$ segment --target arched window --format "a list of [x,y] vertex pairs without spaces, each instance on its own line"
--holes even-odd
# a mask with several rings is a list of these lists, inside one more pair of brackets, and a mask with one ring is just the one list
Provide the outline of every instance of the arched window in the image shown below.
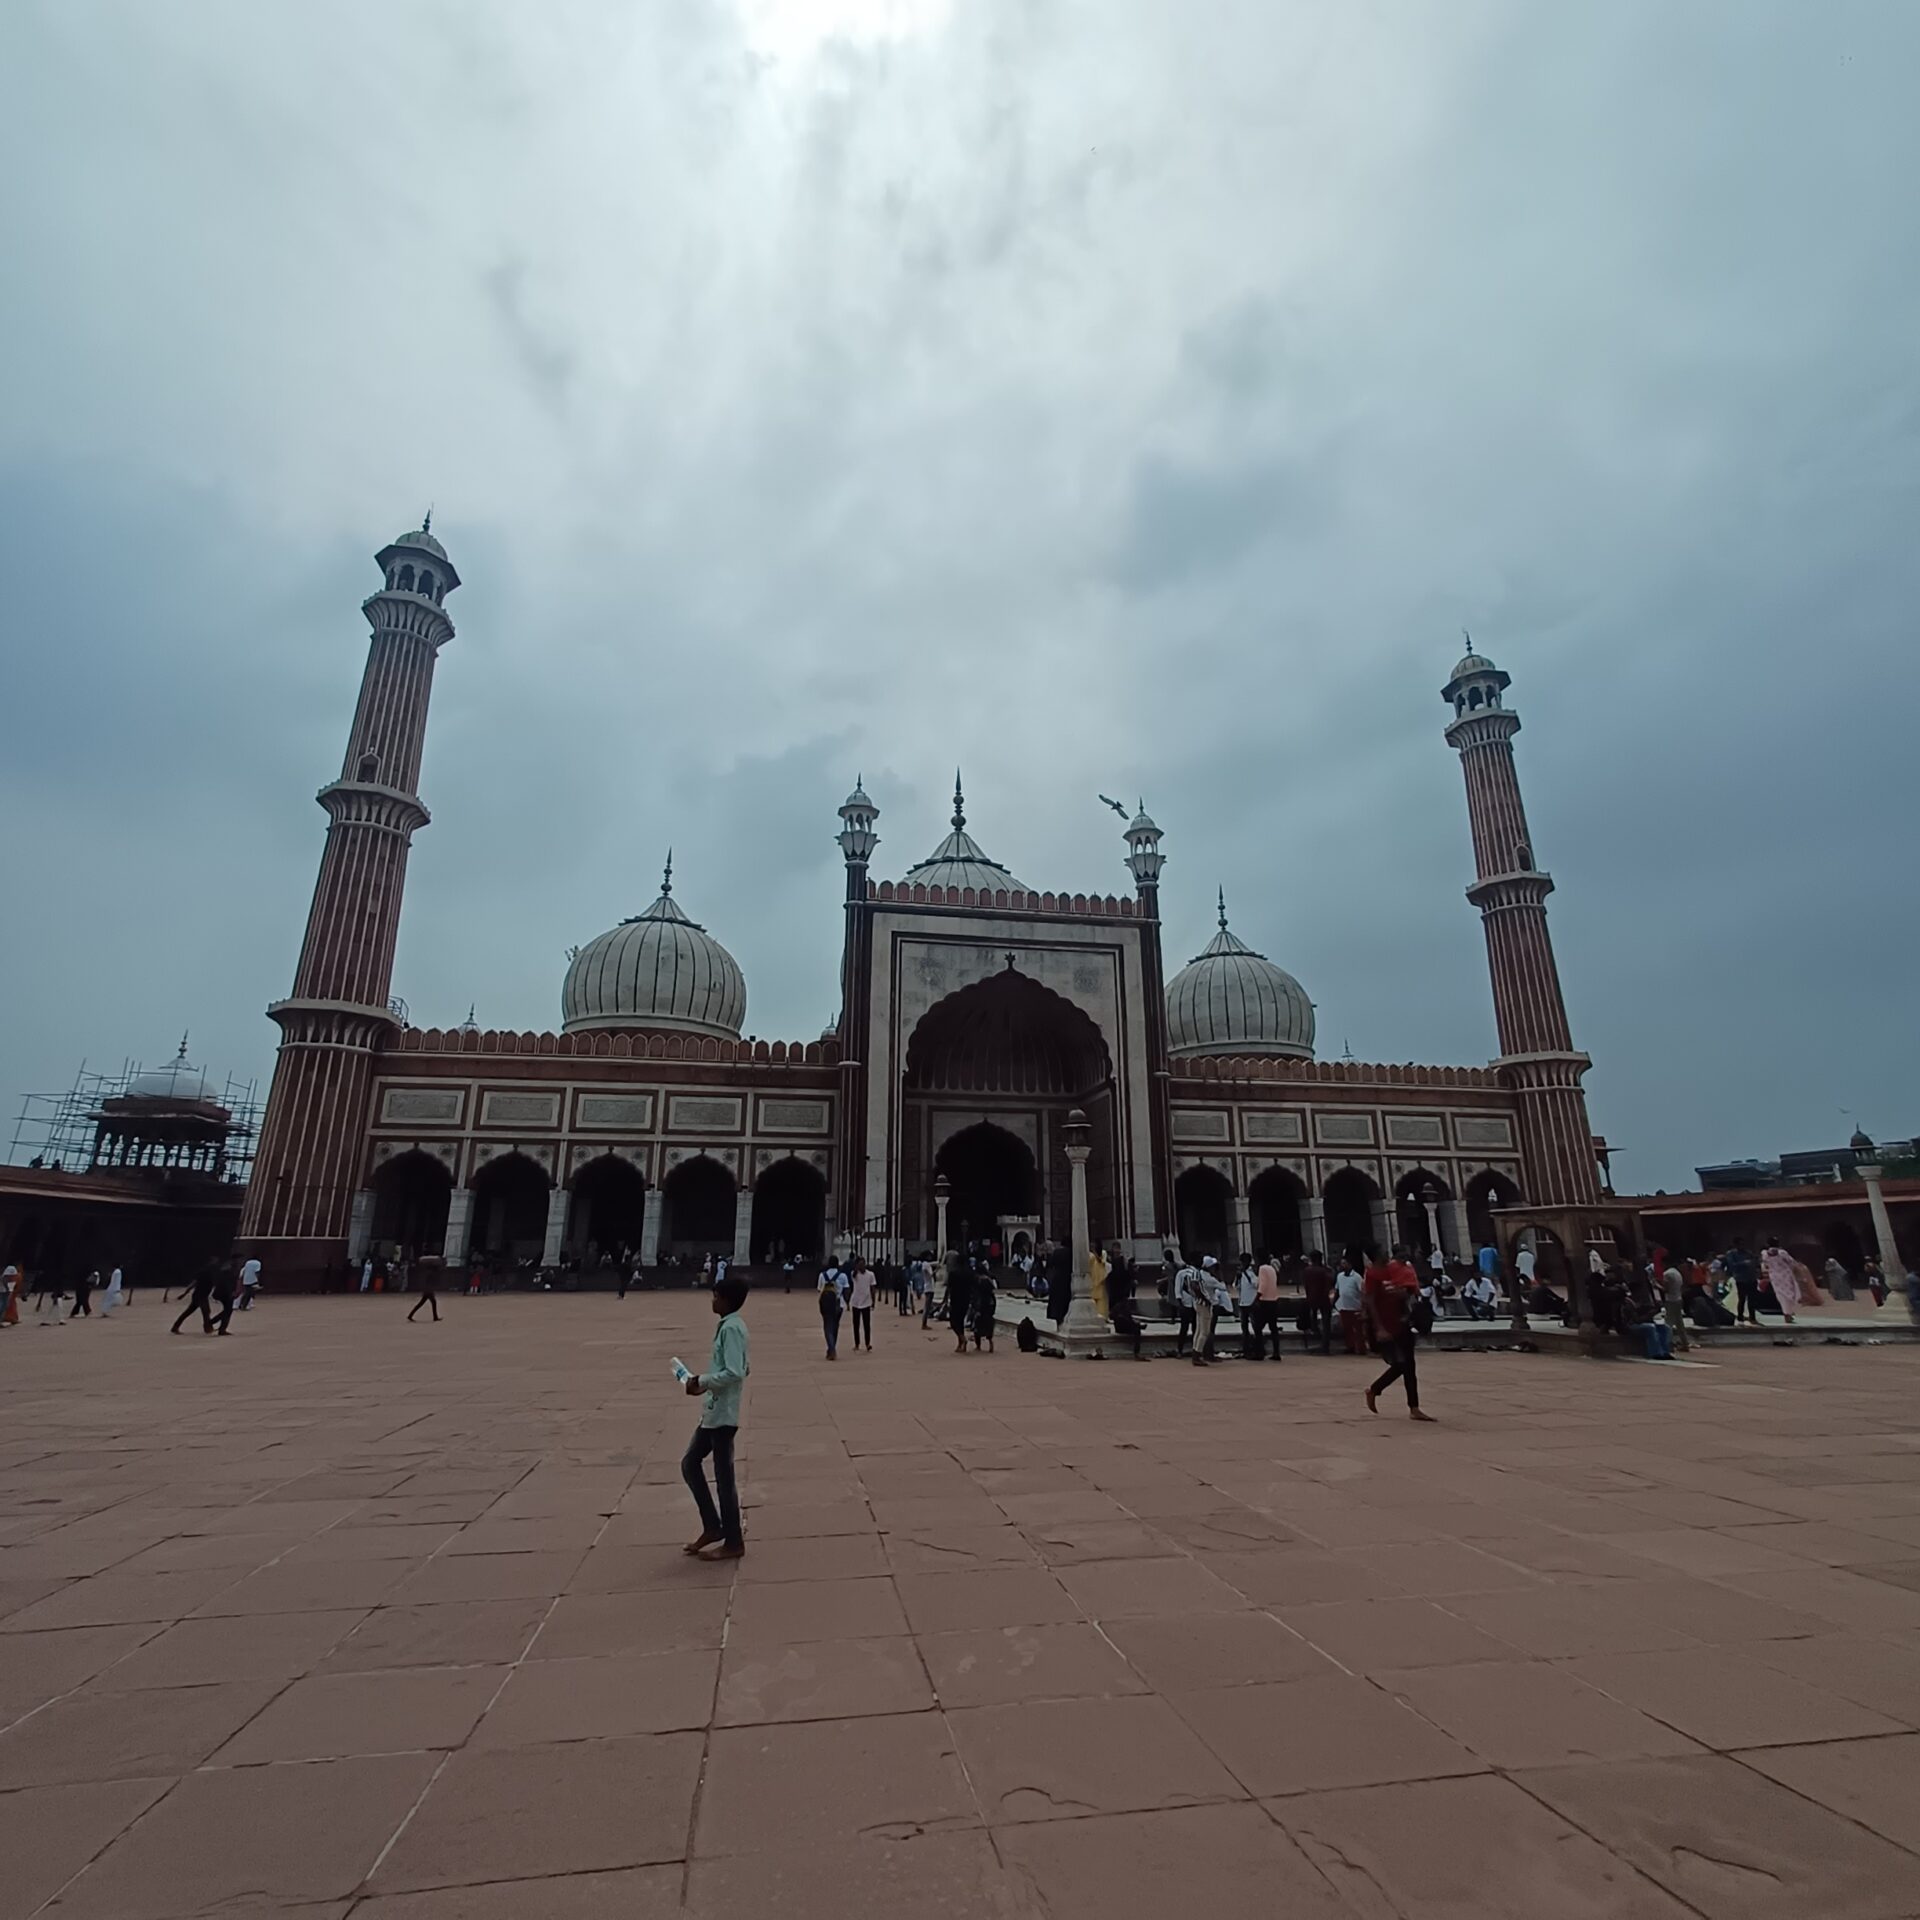
[[1469,690],[1468,703],[1470,707],[1477,709],[1482,705],[1483,697],[1482,691],[1478,686]]
[[422,594],[430,598],[434,597],[435,587],[435,576],[430,570],[422,568],[418,576],[417,590]]
[[377,754],[369,751],[362,754],[359,760],[357,770],[357,778],[364,782],[371,782],[377,779],[380,763]]
[[410,564],[401,567],[399,577],[399,590],[406,591],[412,591],[414,587],[414,570]]
[[390,566],[386,573],[386,585],[389,590],[395,589],[397,581],[397,569]]

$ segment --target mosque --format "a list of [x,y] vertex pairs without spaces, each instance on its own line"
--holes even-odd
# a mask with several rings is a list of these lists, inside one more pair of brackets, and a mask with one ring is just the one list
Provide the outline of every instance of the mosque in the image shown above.
[[561,986],[557,1032],[417,1029],[390,994],[410,842],[430,818],[417,790],[433,672],[454,631],[444,603],[461,578],[429,523],[380,550],[366,669],[339,776],[317,795],[330,821],[292,993],[268,1009],[282,1036],[239,1238],[277,1286],[327,1286],[375,1245],[514,1264],[636,1248],[643,1263],[723,1252],[744,1263],[856,1246],[881,1259],[948,1238],[996,1237],[1010,1247],[1069,1235],[1069,1137],[1083,1141],[1088,1230],[1152,1262],[1174,1237],[1194,1251],[1292,1250],[1394,1240],[1460,1252],[1487,1234],[1495,1209],[1596,1207],[1599,1169],[1545,917],[1552,880],[1535,862],[1515,771],[1508,674],[1470,650],[1445,684],[1446,738],[1461,758],[1501,1053],[1483,1066],[1374,1065],[1317,1059],[1313,1005],[1298,980],[1232,933],[1223,897],[1213,940],[1167,978],[1159,903],[1163,832],[1143,806],[1124,818],[1114,891],[1037,890],[975,841],[957,777],[950,832],[897,879],[874,873],[880,810],[858,781],[837,814],[845,874],[841,1012],[818,1040],[743,1039],[748,987],[737,962],[667,872],[654,902],[575,951]]

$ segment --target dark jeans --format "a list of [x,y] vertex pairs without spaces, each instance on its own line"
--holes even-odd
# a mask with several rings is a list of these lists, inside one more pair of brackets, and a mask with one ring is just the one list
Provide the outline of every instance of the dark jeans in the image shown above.
[[422,1293],[405,1319],[411,1322],[423,1306],[431,1307],[431,1319],[437,1323],[439,1318],[436,1293],[430,1289]]
[[1316,1333],[1320,1340],[1322,1354],[1331,1353],[1334,1312],[1331,1300],[1316,1304],[1309,1302],[1306,1308],[1309,1339]]
[[1757,1280],[1736,1279],[1736,1324],[1740,1321],[1757,1322]]
[[1253,1308],[1256,1358],[1265,1357],[1267,1342],[1271,1342],[1272,1358],[1277,1361],[1281,1360],[1281,1304],[1277,1301],[1258,1301]]
[[226,1334],[234,1309],[234,1299],[231,1293],[216,1295],[220,1310],[213,1323],[213,1331],[218,1334]]
[[823,1294],[822,1317],[828,1357],[836,1356],[838,1335],[842,1315],[839,1301]]
[[856,1306],[851,1309],[853,1324],[853,1339],[856,1350],[862,1343],[862,1337],[864,1331],[864,1343],[870,1352],[872,1345],[872,1327],[873,1309],[869,1307],[860,1307]]
[[1258,1335],[1255,1306],[1246,1306],[1237,1308],[1242,1338],[1242,1358],[1252,1359],[1261,1357],[1261,1347]]
[[1370,1390],[1376,1397],[1398,1380],[1403,1380],[1409,1410],[1417,1409],[1419,1405],[1418,1385],[1415,1358],[1415,1337],[1411,1331],[1404,1330],[1381,1343],[1380,1352],[1389,1362],[1387,1369],[1372,1385]]
[[90,1304],[90,1289],[83,1286],[76,1290],[74,1303],[68,1318],[84,1315],[91,1318],[92,1312]]
[[211,1294],[195,1292],[191,1297],[180,1315],[173,1324],[172,1331],[178,1332],[183,1324],[197,1311],[202,1317],[204,1331],[212,1331]]
[[[704,1536],[723,1538],[728,1547],[739,1548],[743,1543],[734,1466],[735,1426],[707,1427],[698,1427],[681,1462],[684,1480],[695,1500]],[[708,1485],[704,1462],[710,1454],[714,1463],[714,1482],[718,1495],[718,1510]]]
[[1184,1351],[1194,1336],[1197,1317],[1195,1311],[1190,1307],[1176,1305],[1176,1352]]

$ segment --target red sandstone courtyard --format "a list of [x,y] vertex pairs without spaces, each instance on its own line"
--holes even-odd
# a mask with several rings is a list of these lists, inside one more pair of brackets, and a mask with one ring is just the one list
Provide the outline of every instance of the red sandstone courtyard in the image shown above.
[[737,1567],[691,1564],[677,1550],[695,1529],[677,1463],[696,1409],[668,1380],[669,1355],[703,1363],[711,1320],[702,1294],[452,1299],[438,1328],[391,1299],[268,1299],[219,1339],[173,1337],[152,1294],[114,1320],[0,1335],[0,1915],[105,1920],[268,1914],[383,1920],[842,1915],[1128,1920],[1135,1916],[1877,1917],[1920,1916],[1920,1473],[1911,1347],[1716,1351],[1685,1367],[1461,1352],[1422,1358],[1429,1429],[1361,1409],[1364,1362],[1291,1356],[1281,1368],[952,1356],[947,1338],[879,1313],[877,1353],[822,1363],[810,1299],[773,1292],[749,1302],[755,1357],[742,1450],[749,1553]]

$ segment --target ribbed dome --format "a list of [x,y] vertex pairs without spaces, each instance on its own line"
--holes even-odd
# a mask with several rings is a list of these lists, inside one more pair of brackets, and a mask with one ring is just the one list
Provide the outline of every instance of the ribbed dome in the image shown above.
[[423,529],[405,532],[395,538],[392,546],[422,549],[444,561],[448,559],[446,550],[440,541],[427,530]]
[[563,1031],[637,1029],[683,1031],[723,1038],[739,1038],[746,1007],[745,977],[729,952],[700,926],[690,921],[671,898],[671,860],[660,896],[645,912],[605,933],[578,950],[568,968],[562,995]]
[[956,771],[952,829],[928,858],[907,872],[905,883],[956,889],[1031,891],[998,862],[991,860],[965,830],[964,804],[959,775]]
[[1228,929],[1223,897],[1219,908],[1219,931],[1203,952],[1178,973],[1168,986],[1169,1052],[1175,1055],[1267,1055],[1312,1059],[1315,1033],[1314,1009],[1304,990],[1292,976],[1245,944]]
[[1470,651],[1457,662],[1450,678],[1456,680],[1477,674],[1493,673],[1498,671],[1491,660],[1475,651]]

